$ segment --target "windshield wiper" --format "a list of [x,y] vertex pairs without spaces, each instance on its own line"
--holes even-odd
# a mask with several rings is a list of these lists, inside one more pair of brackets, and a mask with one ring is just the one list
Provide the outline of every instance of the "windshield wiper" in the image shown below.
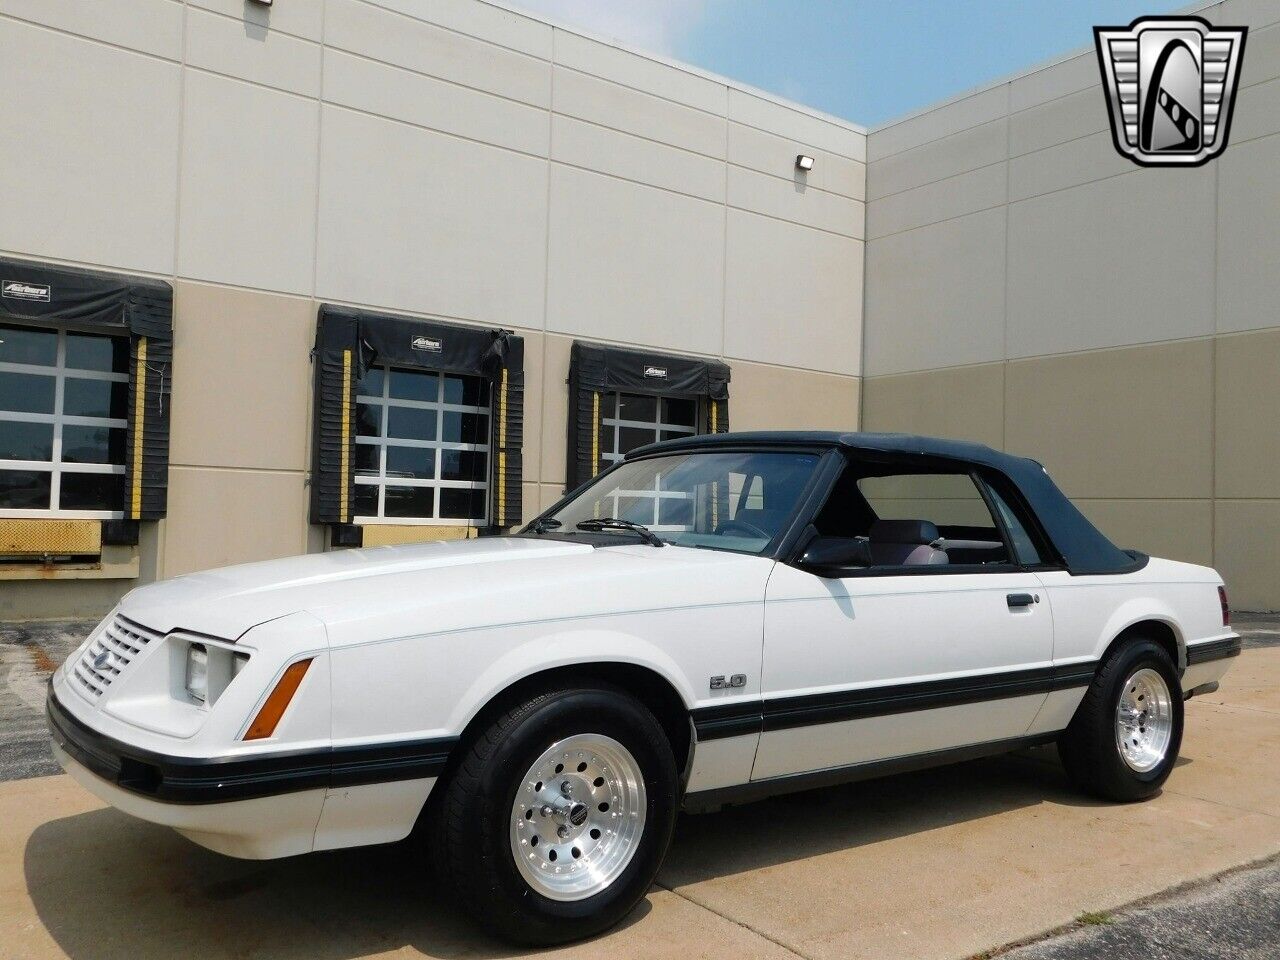
[[603,518],[582,520],[576,524],[577,529],[589,531],[599,531],[608,529],[627,530],[635,533],[648,544],[657,547],[664,547],[664,542],[645,526],[631,521],[610,517]]
[[561,521],[552,517],[544,517],[533,523],[529,528],[532,533],[539,534],[562,527],[563,525]]

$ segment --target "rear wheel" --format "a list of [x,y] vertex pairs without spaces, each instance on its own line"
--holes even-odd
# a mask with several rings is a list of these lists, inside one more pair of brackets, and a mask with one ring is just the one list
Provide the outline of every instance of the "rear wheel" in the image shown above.
[[463,907],[502,936],[519,942],[543,945],[576,940],[603,931],[626,915],[647,892],[669,846],[676,813],[677,774],[673,754],[660,724],[647,709],[623,690],[603,687],[564,689],[535,695],[502,715],[472,741],[443,791],[438,857],[443,861],[441,873],[460,896]]
[[1163,647],[1149,639],[1136,639],[1119,647],[1109,656],[1095,676],[1068,729],[1059,740],[1059,752],[1070,777],[1085,790],[1105,799],[1124,802],[1143,799],[1157,792],[1176,764],[1183,728],[1183,693],[1172,661]]

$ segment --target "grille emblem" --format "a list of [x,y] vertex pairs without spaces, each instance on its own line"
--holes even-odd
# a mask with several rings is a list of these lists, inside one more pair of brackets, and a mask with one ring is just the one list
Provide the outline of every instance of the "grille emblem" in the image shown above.
[[94,658],[92,662],[95,669],[101,670],[109,664],[112,656],[108,650],[102,649]]

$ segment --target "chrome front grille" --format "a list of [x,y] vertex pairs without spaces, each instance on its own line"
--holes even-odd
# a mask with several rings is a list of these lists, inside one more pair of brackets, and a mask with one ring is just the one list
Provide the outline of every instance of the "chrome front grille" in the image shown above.
[[80,688],[93,699],[99,698],[148,644],[159,638],[160,634],[120,615],[115,615],[101,633],[86,649],[73,668],[72,677]]

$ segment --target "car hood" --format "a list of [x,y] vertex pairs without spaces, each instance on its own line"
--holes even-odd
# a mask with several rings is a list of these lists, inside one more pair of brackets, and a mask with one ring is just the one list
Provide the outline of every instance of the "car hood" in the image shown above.
[[657,548],[641,544],[600,547],[552,539],[497,537],[339,551],[230,567],[193,574],[137,589],[122,602],[120,613],[156,631],[184,629],[235,640],[257,625],[304,610],[325,622],[332,644],[369,640],[369,632],[442,633],[462,629],[639,610],[725,603],[760,602],[772,562],[759,557],[672,546]]
[[425,576],[435,569],[465,567],[478,577],[484,568],[572,555],[590,555],[594,548],[588,544],[497,537],[458,541],[422,543],[335,551],[232,566],[194,573],[143,587],[131,592],[121,604],[120,613],[157,631],[188,629],[234,641],[253,626],[303,610],[331,608],[338,602],[357,604],[391,581],[425,583]]

